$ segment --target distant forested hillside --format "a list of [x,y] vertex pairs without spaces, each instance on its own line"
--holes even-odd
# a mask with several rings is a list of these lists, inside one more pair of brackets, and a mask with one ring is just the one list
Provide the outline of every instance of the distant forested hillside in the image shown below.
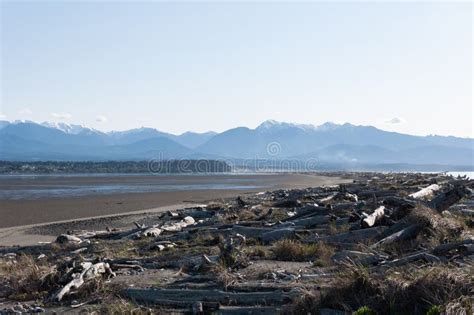
[[209,173],[216,173],[231,172],[231,167],[223,161],[209,160],[158,160],[154,161],[116,161],[94,162],[59,162],[55,161],[35,162],[0,161],[0,174],[69,174],[92,173],[147,173],[168,174]]

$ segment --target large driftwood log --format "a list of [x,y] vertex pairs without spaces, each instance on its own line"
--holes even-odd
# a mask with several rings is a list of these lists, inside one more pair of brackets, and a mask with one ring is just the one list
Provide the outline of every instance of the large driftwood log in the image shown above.
[[[177,259],[175,257],[171,257],[167,259],[159,260],[155,257],[142,258],[133,260],[121,258],[122,259],[114,259],[109,261],[110,265],[123,264],[135,264],[147,269],[175,268],[177,269],[182,268],[190,269],[194,267],[203,263],[203,254],[197,254],[195,255],[185,256],[181,256],[181,258]],[[219,256],[217,255],[213,255],[211,256],[206,256],[206,260],[207,259],[213,263],[218,262]]]
[[332,216],[326,215],[313,215],[315,216],[311,216],[285,222],[279,225],[282,226],[286,226],[305,227],[309,227],[317,225],[324,224],[328,223],[332,218]]
[[363,265],[371,265],[376,264],[386,259],[388,257],[376,254],[350,250],[344,250],[339,252],[338,252],[331,257],[332,261],[336,263],[343,263],[348,261]]
[[409,195],[411,197],[415,199],[425,199],[433,196],[435,192],[439,190],[441,188],[440,186],[436,184],[433,184]]
[[282,222],[294,221],[294,220],[302,218],[307,216],[311,216],[321,214],[325,214],[328,212],[328,208],[324,207],[321,207],[313,205],[307,205],[305,206],[297,209],[296,211],[297,213],[293,216],[282,220]]
[[453,188],[445,192],[438,195],[428,203],[429,207],[441,212],[447,209],[451,206],[459,201],[465,196],[469,195],[471,193],[466,187],[462,185],[456,184]]
[[379,239],[382,234],[388,227],[380,226],[379,227],[375,227],[341,233],[329,236],[320,237],[318,240],[328,243],[356,243],[370,240],[375,239]]
[[397,196],[397,191],[395,190],[366,190],[368,191],[364,191],[358,192],[358,197],[359,195],[360,199],[368,199],[373,197],[374,196],[378,198],[381,197]]
[[443,244],[439,245],[433,249],[433,254],[436,255],[444,255],[451,251],[452,250],[457,249],[461,249],[463,245],[474,244],[474,239],[470,238],[465,240],[457,242]]
[[260,292],[228,292],[217,290],[194,290],[164,289],[154,288],[146,289],[128,288],[122,291],[122,295],[131,299],[143,302],[152,303],[159,303],[162,301],[170,300],[188,302],[193,302],[197,301],[206,302],[215,302],[226,305],[280,305],[290,300],[290,296],[280,291]]
[[373,213],[367,216],[361,220],[361,226],[362,228],[366,228],[374,226],[377,223],[384,218],[385,214],[385,206],[381,206],[376,209],[375,209]]
[[384,245],[392,244],[399,241],[404,240],[411,239],[415,237],[421,229],[421,225],[417,224],[413,224],[403,229],[384,238],[378,242],[373,245],[373,247],[376,247]]
[[388,206],[392,207],[403,208],[413,208],[417,205],[417,201],[404,198],[396,196],[392,196],[384,198],[383,203]]
[[291,228],[280,228],[282,229],[278,229],[262,234],[260,238],[262,242],[266,244],[285,238],[293,238],[295,235],[295,229]]
[[418,260],[425,260],[426,262],[433,263],[438,263],[442,260],[438,257],[428,253],[424,251],[425,252],[419,252],[414,254],[390,261],[385,262],[384,265],[387,266],[392,267],[396,267],[404,265]]

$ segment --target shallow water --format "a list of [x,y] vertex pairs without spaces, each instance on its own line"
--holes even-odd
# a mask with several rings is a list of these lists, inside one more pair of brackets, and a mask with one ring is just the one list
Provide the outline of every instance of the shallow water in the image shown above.
[[262,186],[243,182],[239,180],[232,184],[232,179],[225,179],[224,181],[217,183],[178,184],[131,184],[108,184],[86,185],[72,185],[57,187],[49,185],[34,189],[30,188],[10,189],[0,190],[0,200],[16,200],[29,199],[56,198],[78,197],[92,195],[104,195],[118,193],[133,193],[156,192],[184,191],[195,190],[233,190],[256,189]]

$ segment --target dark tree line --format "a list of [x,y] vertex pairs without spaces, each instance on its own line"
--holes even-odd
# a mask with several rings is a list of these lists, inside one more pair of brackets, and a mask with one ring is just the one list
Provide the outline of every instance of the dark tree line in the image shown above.
[[150,161],[108,161],[96,162],[90,161],[84,162],[62,161],[44,161],[32,162],[10,161],[0,161],[0,174],[43,174],[88,173],[153,173],[164,174],[168,173],[175,174],[198,173],[217,173],[230,172],[231,168],[226,162],[215,160],[152,160]]

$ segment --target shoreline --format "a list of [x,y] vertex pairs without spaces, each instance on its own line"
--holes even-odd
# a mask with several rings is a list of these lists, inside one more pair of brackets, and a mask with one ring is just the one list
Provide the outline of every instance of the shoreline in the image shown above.
[[[127,226],[134,221],[145,218],[150,215],[191,207],[198,207],[202,204],[174,204],[176,205],[164,206],[154,208],[137,210],[118,214],[111,214],[74,219],[64,220],[26,225],[0,228],[0,247],[5,246],[26,246],[35,245],[39,243],[48,243],[53,242],[59,233],[52,233],[56,229],[63,230],[64,233],[71,228],[82,226],[92,227],[94,225],[102,225],[105,223],[114,228],[122,228]],[[49,231],[49,233],[45,233],[41,231]]]
[[[324,186],[349,182],[353,180],[335,176],[324,176],[312,174],[277,174],[279,175],[246,176],[241,180],[248,181],[259,188],[237,189],[220,189],[184,190],[167,192],[119,193],[103,195],[91,195],[78,197],[38,199],[34,200],[1,200],[0,246],[13,245],[32,245],[42,241],[47,242],[53,240],[57,235],[73,229],[92,229],[103,230],[107,227],[116,228],[127,227],[133,224],[134,220],[145,217],[147,214],[195,206],[213,201],[264,191]],[[82,184],[93,182],[108,183],[118,178],[84,178],[76,181]],[[28,180],[17,183],[26,187],[31,186],[33,181]],[[130,181],[142,183],[143,178],[137,177],[130,177]],[[2,181],[0,187],[6,187],[13,182]],[[41,180],[41,184],[50,185],[52,180],[47,178],[46,183]],[[215,176],[206,177],[206,181],[215,181]],[[186,180],[199,181],[203,179],[193,177]],[[62,186],[69,182],[61,182]],[[59,184],[56,180],[52,184]],[[73,178],[66,181],[77,180]]]

